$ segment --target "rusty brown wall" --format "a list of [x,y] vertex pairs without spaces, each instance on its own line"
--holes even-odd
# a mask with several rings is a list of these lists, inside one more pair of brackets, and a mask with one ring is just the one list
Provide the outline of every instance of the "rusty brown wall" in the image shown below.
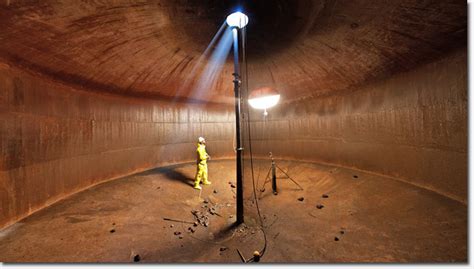
[[0,227],[7,225],[29,214],[70,194],[100,182],[149,168],[194,160],[195,156],[195,141],[200,134],[206,136],[209,150],[215,158],[229,157],[233,156],[232,140],[234,132],[234,116],[232,108],[163,102],[103,95],[78,90],[14,68],[0,63]]
[[467,200],[467,54],[465,49],[448,55],[443,59],[373,84],[364,86],[349,93],[324,97],[314,97],[287,104],[282,104],[269,112],[268,121],[264,124],[261,113],[253,115],[252,131],[254,140],[254,151],[265,157],[270,150],[279,158],[323,162],[360,169],[395,177],[413,184],[430,189],[464,202]]

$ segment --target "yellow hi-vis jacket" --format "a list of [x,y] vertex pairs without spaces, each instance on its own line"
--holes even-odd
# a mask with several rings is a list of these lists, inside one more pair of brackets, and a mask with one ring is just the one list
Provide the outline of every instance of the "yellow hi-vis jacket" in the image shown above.
[[207,164],[208,155],[205,148],[205,145],[198,143],[197,149],[198,161],[197,159],[198,164]]

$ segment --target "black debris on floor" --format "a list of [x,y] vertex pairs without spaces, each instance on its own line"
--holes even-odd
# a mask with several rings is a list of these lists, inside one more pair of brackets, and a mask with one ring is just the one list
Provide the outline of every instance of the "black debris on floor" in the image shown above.
[[137,254],[133,257],[133,261],[135,262],[139,262],[141,259],[140,255],[138,254]]

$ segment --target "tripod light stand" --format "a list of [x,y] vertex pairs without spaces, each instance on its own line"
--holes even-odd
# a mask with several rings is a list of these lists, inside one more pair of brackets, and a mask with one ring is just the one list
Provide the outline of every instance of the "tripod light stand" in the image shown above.
[[[274,195],[278,195],[277,187],[276,174],[276,170],[277,168],[283,173],[296,185],[301,189],[299,190],[303,190],[303,189],[299,184],[277,165],[276,164],[271,151],[270,153],[269,151],[269,156],[271,159],[271,166],[269,169],[265,178],[265,181],[261,191],[263,192],[265,190],[265,186],[269,179],[271,179],[272,185],[272,190]],[[271,174],[271,178],[269,178],[270,172]]]

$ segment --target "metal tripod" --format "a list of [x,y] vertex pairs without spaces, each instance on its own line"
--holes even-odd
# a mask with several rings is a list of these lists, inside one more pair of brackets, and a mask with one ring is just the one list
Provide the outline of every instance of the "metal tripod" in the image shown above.
[[[295,184],[301,189],[299,190],[303,190],[303,188],[293,179],[284,171],[277,165],[276,164],[272,154],[270,151],[269,156],[271,159],[271,166],[265,178],[265,181],[263,186],[261,190],[261,192],[265,191],[265,186],[270,179],[272,183],[272,190],[274,195],[278,194],[277,188],[276,175],[276,170],[277,168],[283,173]],[[271,178],[269,177],[271,172]]]

